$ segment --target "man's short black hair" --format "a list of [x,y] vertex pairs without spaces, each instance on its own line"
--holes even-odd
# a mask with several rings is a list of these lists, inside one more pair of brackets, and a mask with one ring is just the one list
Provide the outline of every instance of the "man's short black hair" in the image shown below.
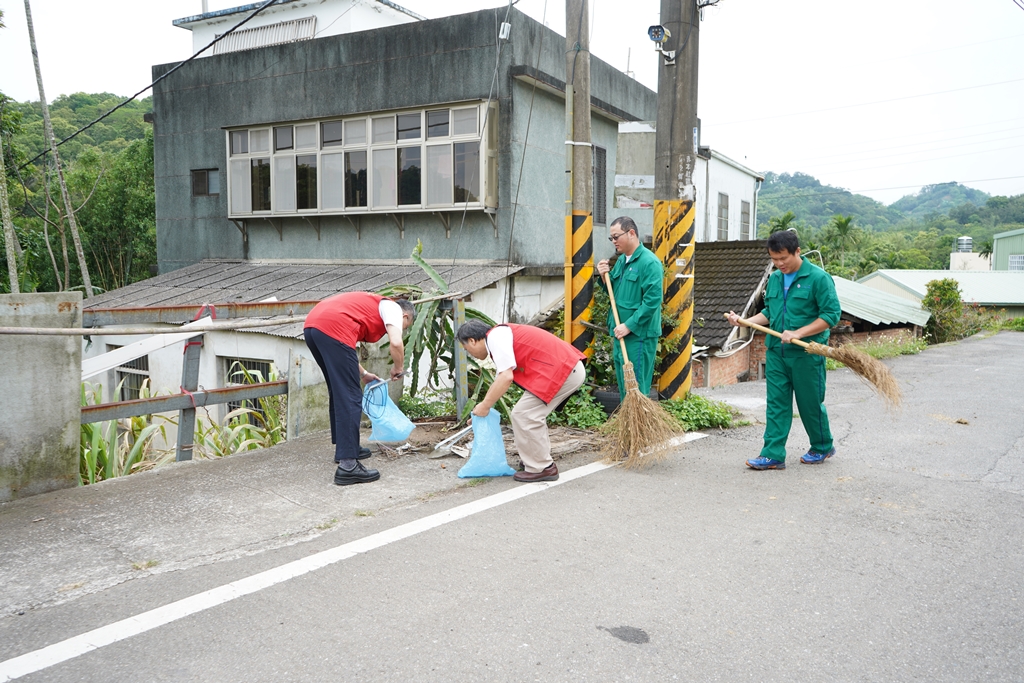
[[631,231],[638,235],[638,229],[633,219],[627,216],[622,216],[613,220],[609,227],[619,225],[623,232],[627,232]]
[[412,316],[415,321],[416,315],[415,307],[409,300],[405,299],[397,299],[396,301],[402,310],[403,314],[408,314]]
[[485,339],[487,334],[492,328],[482,321],[477,319],[472,319],[467,321],[457,329],[456,335],[459,343],[464,344],[471,340],[476,340]]
[[787,252],[794,255],[800,247],[798,235],[794,231],[786,230],[781,230],[770,235],[767,242],[767,247],[770,252]]

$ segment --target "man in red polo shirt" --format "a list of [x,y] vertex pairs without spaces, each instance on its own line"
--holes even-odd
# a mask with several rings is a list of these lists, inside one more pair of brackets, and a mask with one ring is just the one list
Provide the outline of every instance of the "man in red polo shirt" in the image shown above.
[[490,356],[496,367],[495,379],[485,396],[471,412],[484,418],[513,382],[525,390],[513,409],[511,419],[516,446],[525,469],[512,477],[520,482],[553,481],[558,479],[558,470],[550,455],[550,445],[546,417],[582,385],[585,379],[584,354],[549,332],[532,326],[512,324],[491,327],[478,320],[469,320],[457,330],[458,340],[470,355],[481,361]]
[[327,380],[332,441],[336,445],[335,460],[338,464],[334,481],[338,485],[372,482],[380,478],[379,471],[366,468],[358,461],[371,456],[369,449],[359,447],[359,428],[362,392],[360,382],[376,381],[380,378],[364,369],[358,361],[356,346],[359,342],[379,342],[386,334],[390,343],[390,353],[394,364],[391,371],[392,380],[402,375],[404,363],[403,331],[412,325],[416,314],[411,302],[403,300],[392,300],[368,292],[348,292],[335,295],[319,302],[306,317],[304,328],[305,341]]

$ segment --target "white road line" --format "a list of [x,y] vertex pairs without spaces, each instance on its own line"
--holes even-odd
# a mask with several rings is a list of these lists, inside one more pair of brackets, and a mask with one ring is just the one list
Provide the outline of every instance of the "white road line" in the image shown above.
[[[526,484],[365,537],[171,603],[5,661],[0,662],[0,682],[10,681],[55,665],[89,652],[194,614],[386,545],[600,471],[614,466],[600,461],[561,473],[558,481]],[[683,442],[703,438],[705,434],[691,433],[684,437]]]

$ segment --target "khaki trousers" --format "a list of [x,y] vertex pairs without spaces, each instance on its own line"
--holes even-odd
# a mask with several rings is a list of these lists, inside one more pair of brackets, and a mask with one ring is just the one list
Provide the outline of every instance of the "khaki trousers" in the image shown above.
[[511,421],[516,446],[526,471],[532,473],[541,472],[553,463],[550,453],[550,442],[546,420],[547,416],[557,408],[562,401],[581,386],[585,379],[585,368],[580,360],[549,404],[527,390],[511,411]]

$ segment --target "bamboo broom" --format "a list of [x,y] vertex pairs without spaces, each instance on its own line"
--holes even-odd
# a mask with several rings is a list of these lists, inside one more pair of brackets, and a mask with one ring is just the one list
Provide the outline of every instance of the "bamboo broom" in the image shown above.
[[[888,409],[895,410],[900,408],[902,401],[901,390],[895,378],[883,363],[853,346],[831,347],[813,342],[808,343],[797,338],[790,342],[804,348],[810,353],[830,358],[847,366],[859,377],[867,382],[885,402]],[[743,318],[738,318],[738,323],[776,337],[782,338],[781,333]],[[730,314],[724,314],[727,319]]]
[[[629,359],[624,339],[619,339],[623,358],[623,376],[626,387],[625,397],[602,430],[611,437],[602,450],[608,461],[622,462],[625,468],[638,469],[661,461],[667,456],[670,438],[683,432],[681,424],[657,403],[640,392],[633,365]],[[609,294],[610,303],[616,325],[621,325],[610,279],[606,272],[603,277]]]

